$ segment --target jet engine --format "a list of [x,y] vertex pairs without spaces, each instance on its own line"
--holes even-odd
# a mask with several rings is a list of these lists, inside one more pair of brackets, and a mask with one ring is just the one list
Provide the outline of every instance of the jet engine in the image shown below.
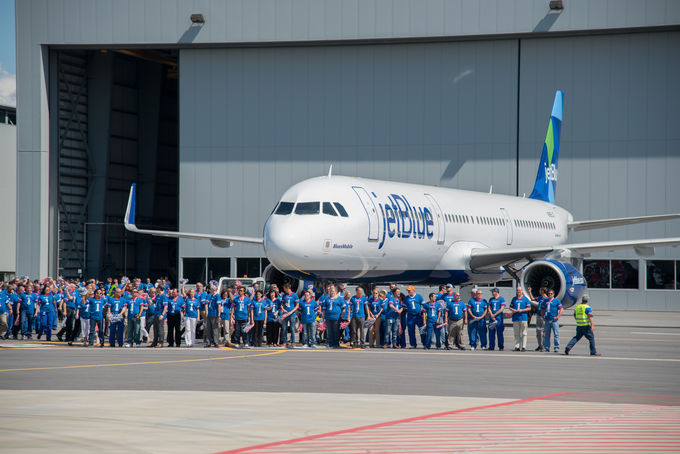
[[586,287],[585,279],[579,271],[569,263],[555,260],[539,260],[533,262],[524,268],[522,279],[525,289],[530,287],[536,296],[540,287],[552,288],[555,292],[555,298],[559,299],[565,308],[575,305],[585,291]]
[[273,284],[277,284],[279,291],[283,291],[283,283],[290,283],[292,291],[299,294],[305,287],[305,281],[295,279],[283,273],[272,265],[270,264],[263,271],[263,276],[267,289]]

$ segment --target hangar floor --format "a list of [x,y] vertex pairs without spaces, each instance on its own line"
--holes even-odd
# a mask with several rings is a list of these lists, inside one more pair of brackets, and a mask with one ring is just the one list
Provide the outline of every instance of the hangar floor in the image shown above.
[[[126,349],[65,347],[61,344],[2,342],[0,352],[0,398],[3,403],[0,419],[0,434],[8,451],[34,452],[48,449],[59,452],[113,451],[150,452],[215,452],[273,443],[252,452],[454,452],[458,449],[468,452],[528,451],[530,446],[553,452],[570,446],[575,429],[584,434],[584,450],[674,451],[680,443],[680,314],[601,313],[595,333],[602,358],[589,357],[584,338],[568,357],[556,353],[469,351],[254,349]],[[563,347],[575,331],[568,324],[561,329]],[[534,329],[530,329],[528,348],[535,347]],[[645,427],[644,437],[632,429]],[[479,434],[479,444],[468,443]],[[513,335],[506,327],[506,340]]]

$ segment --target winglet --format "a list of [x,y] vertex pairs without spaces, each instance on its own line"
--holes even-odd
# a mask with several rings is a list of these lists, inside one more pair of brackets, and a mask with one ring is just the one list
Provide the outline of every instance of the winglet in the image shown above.
[[563,92],[558,90],[555,95],[554,103],[549,121],[546,137],[543,147],[534,187],[532,192],[529,198],[545,201],[551,203],[555,203],[555,193],[557,184],[560,137],[564,96]]
[[135,222],[135,203],[136,183],[133,183],[131,186],[129,198],[127,207],[124,219],[124,224],[126,229],[130,231],[136,231],[137,229]]

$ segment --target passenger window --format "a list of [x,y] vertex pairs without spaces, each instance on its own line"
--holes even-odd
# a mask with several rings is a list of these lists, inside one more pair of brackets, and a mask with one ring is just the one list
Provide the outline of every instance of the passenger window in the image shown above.
[[320,208],[320,202],[300,202],[296,204],[295,210],[295,214],[300,215],[314,215],[319,214]]
[[337,214],[330,202],[323,202],[322,207],[322,212],[325,214],[333,216],[337,216]]
[[348,217],[348,214],[344,207],[339,203],[337,202],[333,202],[333,204],[337,210],[341,217]]
[[274,214],[279,215],[290,215],[293,209],[294,203],[288,202],[282,202],[284,201],[280,202]]

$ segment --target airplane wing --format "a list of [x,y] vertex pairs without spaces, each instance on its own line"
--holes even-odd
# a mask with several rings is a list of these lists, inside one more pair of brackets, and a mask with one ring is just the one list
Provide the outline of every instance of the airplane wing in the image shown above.
[[654,222],[677,219],[680,219],[680,214],[669,214],[667,215],[660,215],[606,219],[598,220],[578,221],[570,223],[568,225],[569,230],[577,231],[606,228],[620,226],[630,225],[642,223]]
[[239,243],[263,245],[263,238],[255,237],[250,237],[196,233],[179,232],[158,230],[139,229],[135,224],[135,200],[136,184],[132,184],[127,207],[124,220],[124,224],[126,229],[132,232],[164,237],[192,239],[197,240],[209,240],[214,246],[224,248],[232,246],[233,243]]
[[489,269],[512,264],[524,260],[530,261],[544,258],[551,255],[558,256],[567,251],[585,255],[594,252],[609,252],[619,250],[634,249],[639,256],[650,256],[654,254],[654,247],[680,246],[680,237],[676,238],[670,238],[600,242],[564,244],[552,246],[529,248],[489,249],[475,249],[471,250],[470,268],[475,271]]

